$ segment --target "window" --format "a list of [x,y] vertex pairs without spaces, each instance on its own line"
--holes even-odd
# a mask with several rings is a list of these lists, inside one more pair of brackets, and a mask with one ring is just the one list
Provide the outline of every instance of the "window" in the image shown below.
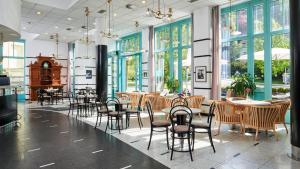
[[137,91],[141,90],[142,86],[141,75],[142,77],[141,70],[141,63],[142,59],[141,46],[141,33],[136,33],[125,37],[122,37],[120,41],[116,44],[120,44],[120,48],[119,67],[119,72],[120,76],[118,77],[120,82],[119,89],[121,91]]
[[190,19],[186,19],[177,22],[155,28],[154,32],[155,42],[155,47],[154,51],[155,59],[154,57],[155,79],[155,90],[159,92],[167,88],[167,81],[178,81],[179,85],[178,91],[191,91],[191,29],[191,23]]
[[0,74],[8,75],[10,77],[10,81],[11,85],[16,86],[21,86],[18,90],[18,98],[23,100],[24,98],[25,100],[25,91],[24,86],[25,82],[24,73],[25,67],[24,69],[25,42],[20,40],[21,41],[15,42],[4,42],[3,45],[3,49],[0,45],[0,51],[2,51],[0,55]]
[[269,1],[250,1],[240,4],[235,5],[230,8],[229,7],[221,9],[221,35],[222,41],[221,50],[221,64],[220,68],[221,72],[221,81],[223,90],[224,89],[231,84],[233,74],[249,72],[253,77],[257,87],[254,97],[256,99],[270,99],[273,97],[277,97],[278,93],[289,95],[289,84],[290,80],[289,75],[289,61],[290,57],[289,50],[289,0],[271,0]]

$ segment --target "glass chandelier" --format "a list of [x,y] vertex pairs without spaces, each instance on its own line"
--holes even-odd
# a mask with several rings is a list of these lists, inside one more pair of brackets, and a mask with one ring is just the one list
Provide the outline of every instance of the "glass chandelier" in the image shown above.
[[116,34],[114,34],[110,31],[112,31],[112,11],[113,13],[112,8],[112,0],[107,0],[108,15],[107,13],[106,18],[106,20],[105,18],[106,21],[108,16],[108,32],[101,31],[102,36],[106,38],[111,39],[118,38],[118,35]]
[[173,14],[173,10],[172,8],[168,8],[168,12],[166,14],[165,7],[166,9],[165,5],[164,0],[163,1],[163,10],[162,12],[161,6],[161,2],[162,1],[158,0],[158,5],[157,9],[154,9],[154,0],[153,1],[153,8],[147,8],[147,15],[153,17],[157,18],[158,19],[162,19],[168,21],[170,21],[172,18]]

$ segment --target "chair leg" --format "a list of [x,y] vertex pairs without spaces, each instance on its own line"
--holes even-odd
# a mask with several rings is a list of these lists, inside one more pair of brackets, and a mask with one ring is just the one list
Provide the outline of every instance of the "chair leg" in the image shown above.
[[170,149],[169,146],[169,141],[168,132],[169,128],[167,126],[166,128],[166,133],[167,145],[168,151]]
[[194,151],[195,139],[195,128],[193,128],[192,135],[192,139],[193,143],[192,147],[192,151]]
[[220,133],[221,123],[221,120],[218,127],[218,131],[217,135],[221,134]]
[[278,139],[278,135],[276,131],[275,127],[274,125],[273,132],[276,139],[276,141],[280,140]]
[[213,148],[214,154],[216,152],[215,149],[212,138],[211,131],[212,130],[208,130],[208,134],[212,148]]
[[174,144],[174,133],[172,133],[172,142],[171,155],[170,160],[174,159],[173,158]]
[[100,113],[100,118],[99,127],[101,125],[102,115],[102,113]]
[[69,116],[69,115],[71,111],[71,107],[72,105],[70,103],[69,107],[68,118]]
[[190,132],[188,135],[188,141],[189,151],[191,159],[192,162],[193,160],[191,147],[191,143]]
[[139,116],[141,125],[143,128],[143,124],[142,119],[139,111],[138,117]]
[[97,115],[96,123],[94,128],[96,129],[98,123],[99,113]]
[[137,116],[139,127],[141,130],[141,120],[139,114],[139,112]]
[[153,132],[153,128],[151,127],[150,137],[147,150],[149,150],[152,138]]
[[288,133],[288,129],[285,122],[283,123],[286,130],[287,135]]
[[256,128],[255,141],[258,141],[258,128]]
[[108,117],[107,124],[105,130],[105,134],[109,125],[109,115]]
[[119,134],[121,134],[120,127],[120,117],[116,117],[117,122],[118,126]]

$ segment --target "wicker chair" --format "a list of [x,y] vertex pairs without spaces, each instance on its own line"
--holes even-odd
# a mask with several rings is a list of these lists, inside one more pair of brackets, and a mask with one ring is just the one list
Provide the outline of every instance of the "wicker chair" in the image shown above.
[[235,113],[235,109],[234,105],[231,104],[227,102],[223,101],[217,101],[215,102],[216,106],[216,112],[215,110],[216,121],[219,122],[218,130],[218,134],[217,132],[218,136],[220,132],[220,128],[222,123],[229,124],[240,124],[241,128],[240,127],[241,131],[242,134],[242,130],[241,115]]
[[[201,109],[203,101],[204,101],[205,97],[203,96],[191,96],[187,98],[188,104],[190,108],[196,108]],[[199,112],[199,116],[201,117],[201,112]]]
[[188,99],[186,99],[182,97],[178,97],[174,98],[171,102],[171,107],[173,107],[179,105],[189,106],[189,104],[187,100]]
[[269,106],[251,106],[245,114],[244,112],[244,122],[245,128],[252,128],[256,129],[256,133],[255,138],[256,142],[258,139],[258,131],[261,130],[273,130],[275,136],[278,141],[278,137],[275,128],[276,123],[275,123],[277,118],[278,118],[281,107],[280,105],[271,105]]
[[276,105],[280,105],[281,107],[279,111],[279,115],[275,122],[277,124],[283,124],[286,130],[287,135],[288,134],[288,130],[285,122],[285,117],[286,113],[288,110],[290,106],[290,100],[281,100],[279,101],[271,101],[272,104]]

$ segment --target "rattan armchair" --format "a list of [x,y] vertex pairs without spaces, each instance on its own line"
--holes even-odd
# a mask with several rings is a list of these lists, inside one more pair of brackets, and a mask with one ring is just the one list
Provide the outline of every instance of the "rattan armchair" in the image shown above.
[[218,130],[218,134],[217,132],[218,136],[220,132],[220,128],[222,123],[229,124],[240,124],[240,129],[242,133],[242,124],[241,115],[236,113],[235,114],[235,109],[234,105],[230,104],[229,102],[221,101],[216,101],[215,104],[216,108],[215,113],[216,118],[216,122],[219,122]]
[[[205,97],[203,96],[191,96],[187,98],[188,104],[190,108],[196,108],[201,109],[203,101],[204,101]],[[199,116],[201,117],[201,112],[199,112]]]
[[276,131],[276,119],[277,119],[279,115],[279,111],[281,108],[281,106],[279,105],[271,105],[269,106],[253,106],[249,107],[248,111],[244,113],[244,127],[247,128],[251,128],[256,129],[255,141],[256,140],[258,140],[258,131],[261,130],[273,130],[275,136],[278,141],[278,137]]
[[288,110],[290,106],[290,100],[281,100],[283,101],[279,101],[272,103],[275,105],[279,105],[281,106],[279,111],[279,115],[276,120],[275,123],[278,124],[283,124],[286,130],[286,133],[288,133],[288,131],[285,121],[285,117],[286,113]]

